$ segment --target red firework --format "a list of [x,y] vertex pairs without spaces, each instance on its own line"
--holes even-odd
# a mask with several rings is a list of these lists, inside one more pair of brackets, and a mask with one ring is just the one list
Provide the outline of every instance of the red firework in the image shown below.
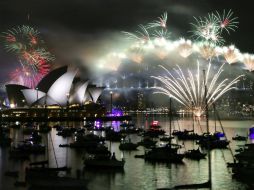
[[221,22],[221,26],[222,28],[226,27],[230,24],[230,20],[226,18],[225,20]]
[[29,35],[30,37],[30,43],[33,45],[37,45],[38,42],[36,37],[34,36],[30,33]]
[[221,16],[219,13],[219,12],[216,11],[216,13],[212,15],[216,17],[219,23],[218,23],[221,29],[225,30],[229,33],[230,29],[231,31],[235,31],[235,29],[239,26],[237,26],[239,22],[237,20],[238,18],[233,16],[233,12],[230,10],[226,12],[226,10],[224,10]]
[[13,82],[26,86],[30,88],[35,88],[41,79],[49,72],[50,68],[49,64],[43,61],[40,61],[37,68],[33,68],[28,66],[24,66],[19,68],[17,68],[12,72],[10,73],[10,77]]
[[44,44],[39,35],[39,31],[29,26],[24,25],[20,26],[8,30],[8,31],[3,33],[5,42],[4,40],[6,50],[17,54],[18,59],[21,65],[21,67],[13,71],[10,75],[11,79],[19,84],[32,88],[34,88],[41,79],[49,72],[50,68],[49,63],[54,60],[54,56],[53,56],[40,45]]
[[13,34],[8,34],[6,37],[6,41],[10,42],[11,43],[16,42],[16,40],[15,36],[11,35]]

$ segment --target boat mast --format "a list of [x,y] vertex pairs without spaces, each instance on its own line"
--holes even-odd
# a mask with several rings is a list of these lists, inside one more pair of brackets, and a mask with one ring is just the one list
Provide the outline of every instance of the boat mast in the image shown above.
[[193,134],[194,132],[194,102],[192,100],[192,124]]
[[208,142],[207,144],[208,152],[208,182],[211,188],[211,179],[212,175],[211,170],[211,162],[210,147],[210,141],[209,126],[209,117],[208,106],[207,93],[206,78],[205,70],[203,70],[204,82],[204,86],[205,90],[204,95],[205,106],[206,118],[206,124],[207,128],[208,140],[207,138]]
[[215,127],[215,134],[217,130],[216,127],[216,106],[214,101],[213,104],[214,113]]
[[169,132],[170,144],[170,148],[171,146],[171,129],[172,125],[171,127],[172,115],[172,103],[171,96],[170,94],[169,101],[169,107],[170,105],[169,113]]

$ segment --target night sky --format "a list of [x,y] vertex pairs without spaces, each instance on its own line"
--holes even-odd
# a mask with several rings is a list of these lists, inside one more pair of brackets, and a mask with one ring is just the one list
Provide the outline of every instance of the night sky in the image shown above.
[[[253,10],[252,1],[226,0],[133,0],[72,0],[70,1],[64,0],[0,0],[0,32],[3,32],[10,28],[24,24],[32,26],[38,29],[47,45],[48,49],[56,56],[56,60],[53,64],[57,66],[61,64],[76,64],[81,62],[83,65],[92,64],[93,57],[98,57],[113,50],[118,48],[122,42],[124,37],[121,31],[134,31],[138,24],[145,24],[155,19],[164,12],[168,12],[168,25],[169,29],[173,34],[172,38],[176,39],[182,36],[188,38],[191,34],[187,31],[191,30],[190,22],[193,22],[193,16],[205,16],[209,12],[217,10],[220,11],[232,9],[232,10],[240,23],[237,31],[225,36],[227,42],[226,45],[234,44],[243,52],[253,52],[254,42]],[[4,83],[8,77],[10,70],[18,66],[16,57],[12,54],[4,51],[2,42],[0,42],[0,63],[1,67],[0,74],[0,83]]]

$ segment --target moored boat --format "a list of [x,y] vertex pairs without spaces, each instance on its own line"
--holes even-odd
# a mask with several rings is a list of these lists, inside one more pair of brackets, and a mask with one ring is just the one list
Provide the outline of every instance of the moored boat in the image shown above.
[[194,150],[189,150],[183,154],[186,156],[184,157],[195,160],[205,159],[206,155],[207,154],[203,153],[198,149],[192,149]]
[[157,141],[155,141],[150,138],[146,138],[148,137],[145,138],[139,142],[138,141],[138,145],[143,146],[146,148],[148,148],[152,147],[156,145]]
[[139,145],[135,143],[132,143],[130,140],[130,138],[128,141],[124,140],[120,143],[119,148],[121,150],[137,150],[137,148]]
[[180,147],[180,145],[175,144],[171,144],[169,143],[164,146],[160,147],[154,147],[150,150],[146,152],[145,151],[144,159],[148,161],[155,162],[162,162],[177,163],[181,163],[184,157],[184,154],[181,154],[177,153],[177,152]]
[[[98,156],[93,156],[95,157],[91,157],[84,160],[84,164],[86,168],[104,168],[119,169],[123,169],[124,167],[125,162],[122,158],[122,160],[117,160],[113,155],[112,157],[106,156],[100,157]],[[114,156],[114,153],[113,154]]]
[[248,138],[243,136],[237,135],[234,137],[232,137],[232,140],[241,141],[246,141],[247,139]]

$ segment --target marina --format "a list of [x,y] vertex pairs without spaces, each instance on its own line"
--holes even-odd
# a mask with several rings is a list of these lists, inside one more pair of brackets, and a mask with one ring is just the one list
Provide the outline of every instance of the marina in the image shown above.
[[[173,163],[169,162],[159,163],[154,163],[138,158],[134,156],[138,154],[144,154],[146,149],[139,145],[138,150],[130,151],[121,151],[119,148],[120,142],[113,142],[105,141],[106,147],[115,153],[116,159],[120,160],[124,159],[125,164],[122,171],[103,167],[98,170],[93,166],[88,169],[84,166],[84,157],[87,152],[83,149],[76,150],[67,147],[63,148],[58,145],[67,143],[74,142],[73,135],[69,137],[56,136],[57,131],[53,127],[49,134],[42,134],[42,142],[46,144],[45,139],[51,135],[52,139],[52,144],[48,138],[48,149],[49,167],[68,167],[72,169],[67,176],[77,178],[77,171],[81,172],[79,179],[85,180],[87,189],[110,189],[114,190],[121,189],[142,189],[171,188],[178,185],[189,184],[193,184],[207,181],[208,177],[208,167],[207,158],[197,161],[186,158],[183,159],[182,163]],[[246,189],[247,185],[238,181],[232,177],[232,171],[227,167],[227,163],[232,162],[233,159],[229,149],[215,149],[211,151],[212,173],[212,185],[213,189],[221,189],[219,188],[229,189],[237,187],[239,189]],[[29,160],[9,160],[8,148],[1,148],[1,158],[6,164],[1,164],[1,187],[7,190],[13,188],[16,181],[24,181],[25,173],[25,168],[29,167],[29,163],[44,160],[46,155],[33,155],[29,156]],[[138,115],[133,117],[133,121],[136,127],[145,129],[149,129],[151,122],[155,120],[159,122],[160,126],[169,134],[169,119],[167,115],[151,115],[147,118],[143,115]],[[227,138],[232,139],[236,134],[244,136],[247,135],[253,121],[222,121]],[[182,129],[190,130],[192,127],[192,120],[189,118],[180,118],[173,121],[173,128],[177,128],[178,124]],[[185,151],[200,147],[192,140],[183,141],[179,140],[178,142],[181,146],[180,153],[184,153]],[[10,134],[15,144],[22,140],[23,136],[21,129],[11,129]],[[231,141],[230,147],[235,152],[239,145],[245,145],[244,141]],[[135,134],[128,135],[133,143],[139,142],[142,137]],[[18,172],[18,177],[9,177],[4,174],[9,170]],[[119,120],[113,127],[117,132],[121,129]],[[72,127],[80,128],[82,123],[71,122]],[[97,131],[92,133],[101,136],[105,136],[105,131]],[[106,122],[101,125],[104,127],[110,127],[111,122]],[[166,143],[156,138],[158,146]],[[211,128],[211,132],[213,132],[213,120],[209,121]],[[204,121],[200,121],[202,126],[205,131],[205,125]],[[14,189],[27,189],[23,187],[18,187]],[[253,142],[249,138],[248,143]],[[171,141],[175,142],[176,138]],[[201,132],[199,129],[197,133]],[[28,187],[29,183],[25,185]]]

